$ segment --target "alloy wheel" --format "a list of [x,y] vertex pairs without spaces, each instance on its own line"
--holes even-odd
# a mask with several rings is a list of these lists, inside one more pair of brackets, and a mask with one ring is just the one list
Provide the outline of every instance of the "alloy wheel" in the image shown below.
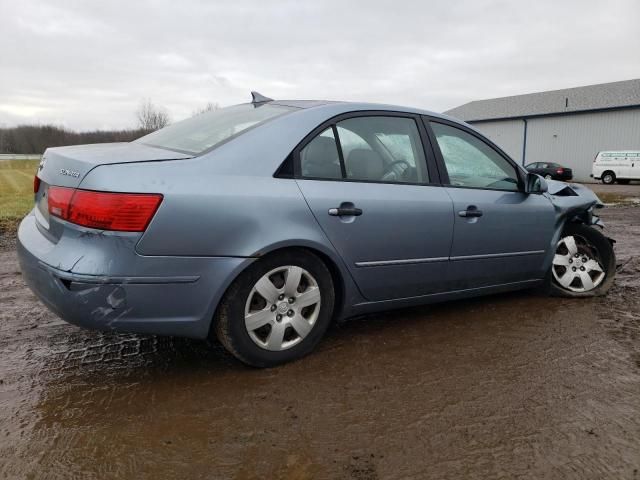
[[288,265],[276,268],[262,276],[256,283],[249,294],[246,302],[244,320],[246,329],[253,342],[261,348],[272,351],[281,351],[292,347],[307,337],[313,328],[320,312],[321,298],[320,288],[315,278],[306,270],[297,266]]
[[591,245],[583,237],[576,235],[563,237],[558,244],[552,264],[552,272],[555,280],[562,288],[574,292],[587,292],[596,288],[603,282],[605,275],[597,249]]

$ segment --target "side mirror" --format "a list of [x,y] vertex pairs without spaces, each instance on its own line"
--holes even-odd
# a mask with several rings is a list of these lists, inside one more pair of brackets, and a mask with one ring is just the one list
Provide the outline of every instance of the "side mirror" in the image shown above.
[[525,193],[534,194],[541,194],[548,191],[548,186],[544,178],[537,174],[531,173],[527,173],[525,179]]

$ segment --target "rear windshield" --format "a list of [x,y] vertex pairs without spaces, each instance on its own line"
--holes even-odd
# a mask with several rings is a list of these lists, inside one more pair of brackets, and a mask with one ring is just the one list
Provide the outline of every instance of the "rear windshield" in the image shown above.
[[188,119],[176,123],[140,138],[136,142],[151,146],[174,150],[185,153],[197,155],[250,128],[258,125],[270,119],[284,114],[295,109],[291,107],[267,104],[258,105],[250,104],[241,104],[200,114]]

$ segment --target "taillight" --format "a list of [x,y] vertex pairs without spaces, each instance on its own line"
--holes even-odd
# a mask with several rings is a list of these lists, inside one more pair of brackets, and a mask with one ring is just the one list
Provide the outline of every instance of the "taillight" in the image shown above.
[[50,214],[82,226],[106,230],[140,232],[144,231],[153,217],[163,197],[159,194],[149,194],[100,192],[62,187],[48,187],[48,206]]
[[64,219],[68,219],[68,213],[74,191],[72,188],[54,187],[49,187],[48,192],[48,210],[50,214]]
[[35,174],[33,184],[34,194],[37,194],[39,190],[41,181],[40,178],[36,175]]
[[556,171],[557,174],[562,174],[564,172],[563,168],[558,168]]

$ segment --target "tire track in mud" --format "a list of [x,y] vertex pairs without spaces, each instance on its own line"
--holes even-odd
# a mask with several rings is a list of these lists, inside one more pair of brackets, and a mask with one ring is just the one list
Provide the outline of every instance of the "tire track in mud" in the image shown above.
[[0,454],[0,478],[47,477],[123,478],[140,477],[169,478],[357,478],[634,478],[640,466],[640,353],[638,343],[640,320],[640,208],[606,208],[604,216],[611,236],[617,239],[618,263],[625,263],[609,296],[590,300],[551,299],[526,292],[376,315],[334,327],[315,355],[275,370],[244,369],[217,346],[210,350],[204,343],[180,339],[88,332],[62,322],[38,303],[22,282],[13,251],[0,251]]

